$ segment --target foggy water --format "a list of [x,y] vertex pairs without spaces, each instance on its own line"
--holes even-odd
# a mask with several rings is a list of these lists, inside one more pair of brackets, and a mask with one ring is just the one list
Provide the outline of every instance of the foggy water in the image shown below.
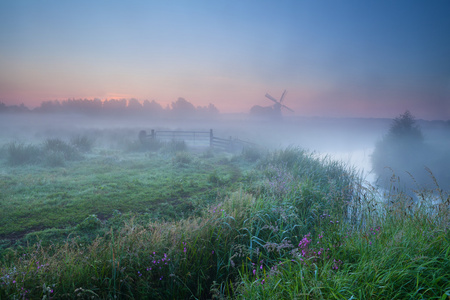
[[372,171],[370,156],[374,150],[375,144],[389,128],[390,120],[384,119],[336,119],[314,118],[297,118],[288,120],[282,123],[270,126],[267,132],[271,132],[275,148],[283,148],[291,146],[303,148],[315,153],[320,157],[326,157],[330,159],[341,161],[354,170],[363,176],[363,179],[373,185],[376,180],[376,176]]
[[326,153],[323,155],[335,160],[341,161],[352,167],[354,167],[356,172],[362,175],[364,180],[371,184],[375,184],[377,177],[372,170],[372,164],[371,166],[370,156],[375,148],[368,148],[366,149],[356,149],[351,151],[343,152],[334,152]]

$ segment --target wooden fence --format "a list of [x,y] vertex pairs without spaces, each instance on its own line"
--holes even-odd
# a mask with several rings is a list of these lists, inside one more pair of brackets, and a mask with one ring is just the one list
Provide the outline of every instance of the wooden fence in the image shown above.
[[212,148],[216,148],[232,152],[239,151],[247,147],[254,147],[257,145],[252,143],[235,138],[231,137],[227,139],[221,138],[214,136],[213,130],[211,129],[208,131],[167,131],[163,130],[159,131],[152,129],[149,135],[145,130],[141,130],[139,134],[139,140],[144,144],[149,140],[174,141],[182,141],[198,146],[208,146]]

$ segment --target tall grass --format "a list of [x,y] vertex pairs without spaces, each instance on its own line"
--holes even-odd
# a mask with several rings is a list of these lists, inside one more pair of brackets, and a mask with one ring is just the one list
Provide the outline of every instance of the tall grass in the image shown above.
[[22,143],[12,142],[6,146],[6,159],[8,164],[13,166],[31,164],[39,163],[42,153],[40,148],[34,145],[26,145]]
[[[393,195],[385,202],[374,201],[376,190],[362,185],[352,170],[339,163],[321,159],[299,149],[289,148],[272,153],[260,162],[256,171],[261,175],[248,184],[256,184],[251,195],[244,187],[205,209],[200,215],[172,222],[153,221],[143,223],[134,218],[120,218],[123,225],[112,229],[104,236],[85,243],[75,236],[71,237],[61,246],[56,245],[44,247],[39,243],[6,251],[1,263],[0,284],[0,298],[95,298],[204,299],[217,298],[268,299],[362,299],[367,298],[382,299],[433,298],[446,299],[450,294],[450,238],[448,218],[449,195],[440,190],[439,201],[430,212],[430,205],[411,203],[409,207],[402,204],[401,195]],[[102,225],[92,215],[85,225],[97,227]]]
[[328,210],[316,219],[315,234],[304,235],[287,257],[280,257],[278,262],[271,264],[257,264],[251,269],[242,269],[241,275],[243,279],[237,293],[239,298],[286,299],[366,299],[448,299],[450,295],[450,274],[448,270],[450,263],[450,225],[449,218],[450,198],[448,192],[443,191],[435,180],[436,190],[418,189],[414,191],[423,200],[419,202],[411,201],[411,197],[394,186],[383,203],[378,200],[382,197],[375,188],[358,185],[354,191],[353,198],[349,205],[349,212],[357,212],[357,218],[345,218],[340,214],[341,210]]
[[46,139],[42,145],[31,145],[33,144],[26,145],[22,143],[12,142],[6,145],[6,160],[9,165],[14,166],[24,165],[41,164],[52,167],[60,166],[64,165],[66,161],[80,160],[82,157],[77,147],[86,151],[88,141],[81,138],[72,141],[74,144],[69,143],[57,138],[53,138],[51,139]]
[[58,138],[53,138],[55,139],[46,139],[43,145],[43,149],[47,156],[51,156],[57,154],[61,155],[65,160],[76,160],[81,158],[81,156],[79,152],[76,147],[71,144],[64,141]]

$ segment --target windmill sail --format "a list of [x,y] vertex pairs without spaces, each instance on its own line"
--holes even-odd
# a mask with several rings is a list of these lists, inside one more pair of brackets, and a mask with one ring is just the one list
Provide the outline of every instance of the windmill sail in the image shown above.
[[285,89],[281,97],[279,102],[281,103],[283,100],[286,93],[286,91]]
[[266,97],[276,103],[278,103],[278,101],[273,97],[267,93],[266,93],[265,97]]
[[274,109],[278,109],[278,110],[282,107],[292,112],[295,112],[292,109],[283,104],[282,103],[282,102],[284,99],[286,92],[286,90],[285,89],[280,98],[280,100],[277,100],[273,97],[270,94],[266,93],[265,97],[269,99],[274,102],[275,102]]

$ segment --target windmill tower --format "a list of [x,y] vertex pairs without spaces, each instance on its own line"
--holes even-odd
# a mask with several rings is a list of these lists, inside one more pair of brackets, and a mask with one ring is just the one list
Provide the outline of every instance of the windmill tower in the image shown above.
[[288,110],[292,112],[294,112],[293,110],[282,103],[284,99],[286,93],[286,89],[282,94],[279,100],[276,99],[270,95],[271,94],[266,93],[265,97],[274,102],[273,106],[264,107],[257,105],[252,107],[250,111],[251,114],[255,116],[277,119],[281,119],[282,114],[281,113],[281,109],[283,108]]
[[281,96],[280,99],[281,100],[277,100],[273,97],[267,93],[266,93],[265,97],[276,103],[273,105],[273,109],[275,113],[277,113],[281,114],[281,109],[282,107],[292,112],[294,112],[292,109],[283,104],[282,103],[283,100],[286,93],[286,89]]

